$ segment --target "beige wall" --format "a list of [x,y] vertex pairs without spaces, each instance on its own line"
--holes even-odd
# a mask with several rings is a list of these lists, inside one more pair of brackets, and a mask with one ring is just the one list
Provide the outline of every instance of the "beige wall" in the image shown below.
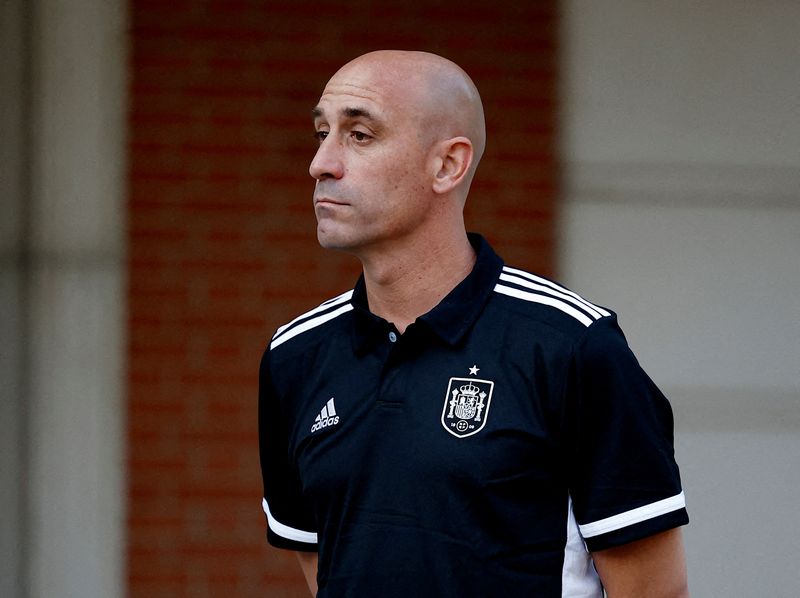
[[794,597],[800,584],[800,525],[794,498],[800,490],[800,343],[800,85],[796,63],[800,52],[800,4],[791,0],[751,3],[714,0],[661,3],[573,0],[564,3],[565,61],[563,131],[567,201],[562,216],[561,272],[566,282],[597,302],[614,308],[641,362],[673,401],[677,423],[676,444],[692,522],[686,531],[690,581],[694,596]]

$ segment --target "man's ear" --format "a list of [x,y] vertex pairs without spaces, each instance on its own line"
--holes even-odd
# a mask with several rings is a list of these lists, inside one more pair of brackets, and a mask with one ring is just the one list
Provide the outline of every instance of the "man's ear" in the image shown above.
[[433,192],[440,194],[448,193],[459,185],[466,178],[471,166],[474,152],[472,143],[467,137],[456,137],[440,142],[439,150],[436,154],[436,165],[437,169],[433,183]]

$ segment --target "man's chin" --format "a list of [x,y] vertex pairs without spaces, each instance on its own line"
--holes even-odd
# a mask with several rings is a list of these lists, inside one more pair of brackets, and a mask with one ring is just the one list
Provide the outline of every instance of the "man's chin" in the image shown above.
[[317,231],[317,238],[321,247],[327,249],[343,251],[352,251],[355,246],[351,239],[348,239],[342,235],[338,235],[331,231],[325,231],[318,228]]

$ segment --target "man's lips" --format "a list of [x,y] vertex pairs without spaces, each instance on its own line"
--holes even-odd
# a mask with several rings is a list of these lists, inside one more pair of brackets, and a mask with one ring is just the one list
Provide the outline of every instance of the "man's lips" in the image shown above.
[[316,205],[349,205],[347,202],[335,199],[324,197],[319,198],[315,198],[314,203]]

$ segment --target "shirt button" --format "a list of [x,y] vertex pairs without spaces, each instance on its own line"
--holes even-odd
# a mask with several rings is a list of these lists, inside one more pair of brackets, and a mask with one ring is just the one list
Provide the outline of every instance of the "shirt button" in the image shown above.
[[397,336],[395,332],[393,331],[392,330],[389,334],[389,339],[391,343],[395,343],[397,340]]

